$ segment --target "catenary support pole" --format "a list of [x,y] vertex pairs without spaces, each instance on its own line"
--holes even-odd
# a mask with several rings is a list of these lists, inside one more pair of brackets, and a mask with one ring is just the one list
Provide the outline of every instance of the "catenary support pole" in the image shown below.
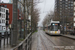
[[12,28],[11,32],[12,30],[11,35],[11,46],[16,46],[17,44],[18,37],[18,33],[17,28],[18,30],[17,26],[18,16],[17,11],[18,13],[17,4],[18,0],[13,0],[13,15],[12,24],[11,28]]

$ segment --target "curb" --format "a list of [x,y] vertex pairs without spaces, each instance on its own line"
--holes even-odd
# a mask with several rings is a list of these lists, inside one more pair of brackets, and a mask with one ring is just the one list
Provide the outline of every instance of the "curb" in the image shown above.
[[61,36],[68,38],[75,40],[75,36],[69,35],[65,35],[61,34]]

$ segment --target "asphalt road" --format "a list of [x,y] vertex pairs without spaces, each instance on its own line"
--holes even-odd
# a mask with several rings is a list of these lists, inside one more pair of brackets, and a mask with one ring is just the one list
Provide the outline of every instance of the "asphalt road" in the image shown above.
[[42,30],[38,30],[38,32],[34,34],[32,40],[33,38],[32,50],[75,50],[75,40],[71,39],[61,36],[52,36],[48,35]]

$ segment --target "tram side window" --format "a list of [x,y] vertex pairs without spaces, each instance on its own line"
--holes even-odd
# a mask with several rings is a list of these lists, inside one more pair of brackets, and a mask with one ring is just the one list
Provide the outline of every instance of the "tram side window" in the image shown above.
[[48,30],[50,30],[50,26],[48,26]]

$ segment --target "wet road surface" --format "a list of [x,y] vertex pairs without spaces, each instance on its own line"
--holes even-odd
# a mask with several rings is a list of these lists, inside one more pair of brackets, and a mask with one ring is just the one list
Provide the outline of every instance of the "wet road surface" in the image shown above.
[[38,30],[38,32],[33,35],[33,39],[32,50],[75,50],[75,40],[71,39],[61,36],[52,36],[45,34],[46,33],[42,30]]
[[1,45],[0,50],[11,50],[11,48],[9,42],[10,38],[8,38],[8,46],[7,43],[7,39],[5,39],[5,46],[4,43],[4,37],[1,41]]

